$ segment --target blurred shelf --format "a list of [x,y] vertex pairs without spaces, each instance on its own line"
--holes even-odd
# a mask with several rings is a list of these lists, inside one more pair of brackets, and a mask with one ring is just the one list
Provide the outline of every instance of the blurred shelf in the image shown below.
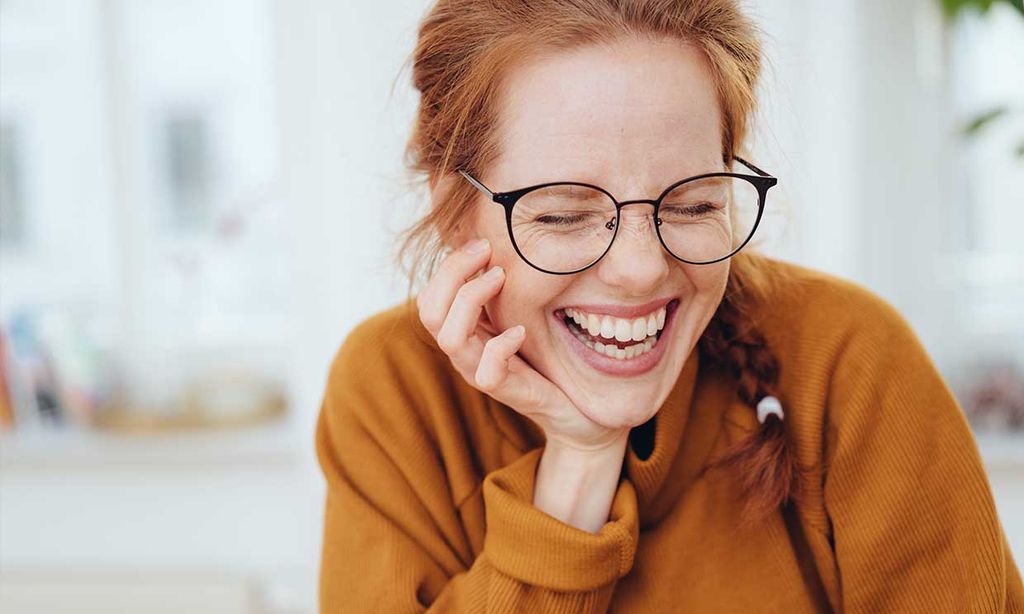
[[[17,471],[74,471],[100,469],[176,468],[244,467],[291,467],[301,460],[304,453],[289,422],[281,420],[270,424],[242,428],[138,434],[83,429],[18,431],[0,434],[0,472]],[[311,435],[307,444],[311,450],[313,443]]]
[[[299,439],[287,421],[245,428],[202,431],[181,431],[162,434],[131,434],[114,432],[81,430],[12,432],[0,434],[0,471],[70,471],[100,469],[244,467],[275,468],[293,466],[313,451],[313,435]],[[975,435],[983,461],[988,469],[1017,470],[1024,476],[1024,434],[980,433]]]
[[983,461],[989,470],[1016,470],[1024,478],[1024,433],[976,433],[975,435]]

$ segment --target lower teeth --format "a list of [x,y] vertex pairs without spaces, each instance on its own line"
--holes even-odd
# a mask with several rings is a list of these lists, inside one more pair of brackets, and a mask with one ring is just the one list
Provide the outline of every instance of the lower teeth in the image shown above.
[[649,337],[644,341],[628,346],[625,348],[619,348],[615,343],[606,345],[600,342],[596,342],[586,337],[574,326],[570,325],[569,328],[577,338],[585,345],[596,352],[603,355],[620,360],[626,360],[638,357],[648,352],[654,345],[657,341],[657,337]]

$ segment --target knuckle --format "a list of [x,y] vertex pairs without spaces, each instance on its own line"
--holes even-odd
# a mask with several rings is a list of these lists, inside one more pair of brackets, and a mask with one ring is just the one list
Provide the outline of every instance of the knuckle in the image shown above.
[[494,339],[485,344],[481,356],[480,363],[475,374],[475,378],[478,389],[484,392],[491,393],[495,392],[503,380],[501,373],[503,367],[502,360],[496,355]]
[[494,358],[503,354],[504,340],[501,336],[496,336],[487,341],[484,346],[484,355],[490,358]]
[[461,346],[461,341],[451,329],[443,327],[437,332],[436,339],[438,345],[445,353],[450,355],[456,352]]
[[436,334],[442,323],[435,311],[427,307],[421,303],[418,312],[420,320],[428,331]]
[[478,385],[487,386],[492,389],[496,386],[497,372],[496,367],[500,367],[500,359],[496,356],[495,345],[497,338],[493,338],[484,343],[481,353],[479,363],[476,370],[476,378]]
[[487,279],[481,278],[476,278],[462,285],[456,293],[456,300],[471,302],[481,302],[488,297],[492,290]]
[[477,279],[464,284],[456,291],[455,300],[462,302],[476,298],[479,293],[477,289],[480,285],[476,283]]
[[458,273],[467,266],[466,261],[467,259],[465,254],[458,249],[447,256],[440,264],[437,271],[446,275],[454,275]]
[[487,374],[485,369],[478,368],[474,377],[475,387],[479,390],[486,393],[494,392],[496,387],[494,379]]
[[480,362],[477,371],[478,376],[485,371],[485,366],[495,363],[496,361],[490,342],[487,342],[483,348],[480,357]]
[[537,411],[542,408],[543,404],[541,391],[534,384],[527,387],[524,396],[523,405],[524,405],[523,409],[530,411]]

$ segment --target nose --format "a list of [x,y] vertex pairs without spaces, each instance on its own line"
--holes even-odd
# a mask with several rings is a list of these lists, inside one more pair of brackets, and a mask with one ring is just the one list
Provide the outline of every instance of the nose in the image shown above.
[[596,266],[598,276],[604,283],[621,288],[627,296],[648,297],[655,293],[668,276],[670,270],[668,260],[669,256],[662,247],[656,233],[652,207],[639,204],[621,210],[618,230],[610,249]]

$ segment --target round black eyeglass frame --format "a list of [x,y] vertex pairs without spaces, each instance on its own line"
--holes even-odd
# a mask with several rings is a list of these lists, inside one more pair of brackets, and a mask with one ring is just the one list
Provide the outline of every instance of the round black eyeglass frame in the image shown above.
[[[778,179],[739,157],[734,157],[735,160],[753,171],[756,175],[728,172],[716,172],[701,174],[677,181],[664,190],[657,199],[638,199],[619,202],[611,193],[599,186],[580,182],[548,182],[506,192],[494,192],[485,186],[466,171],[460,169],[459,173],[477,189],[493,201],[504,207],[508,234],[513,247],[522,260],[536,270],[553,275],[567,275],[579,273],[593,266],[607,254],[615,240],[620,224],[622,207],[632,204],[653,204],[656,232],[660,243],[667,253],[679,261],[697,265],[711,264],[728,259],[741,250],[752,238],[762,218],[768,190],[778,183]],[[512,228],[512,210],[517,201],[525,195],[533,191],[555,185],[573,185],[595,189],[607,195],[616,206],[616,217],[614,225],[614,233],[605,251],[590,263],[576,270],[563,272],[546,270],[529,261],[517,245]],[[684,184],[709,177],[730,177],[745,180],[753,185],[759,194],[758,212],[757,217],[749,235],[737,248],[727,255],[714,260],[698,262],[680,258],[668,248],[660,232],[661,221],[658,214],[663,199],[675,189]]]

